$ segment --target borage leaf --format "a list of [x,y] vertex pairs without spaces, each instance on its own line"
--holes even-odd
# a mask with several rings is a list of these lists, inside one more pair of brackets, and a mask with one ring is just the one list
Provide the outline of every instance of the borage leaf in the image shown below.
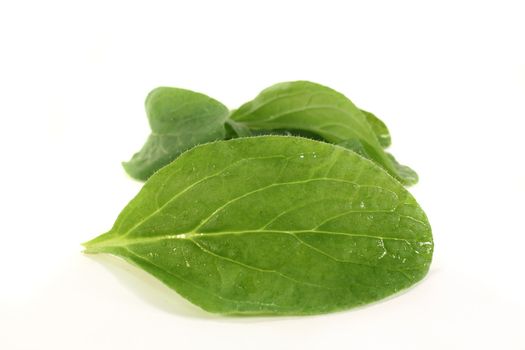
[[411,185],[417,182],[417,177],[411,169],[408,177],[406,171],[399,171],[399,167],[383,149],[390,141],[388,130],[384,124],[375,116],[360,110],[346,97],[342,94],[325,86],[306,81],[296,81],[277,84],[262,91],[256,98],[242,106],[231,114],[230,119],[243,124],[252,130],[300,130],[318,135],[324,140],[331,143],[337,144],[350,140],[358,140],[363,146],[369,150],[370,159],[381,166],[405,185]]
[[145,180],[162,167],[169,163],[183,152],[197,145],[226,138],[226,130],[224,125],[229,112],[227,108],[219,102],[205,95],[188,90],[175,88],[160,87],[152,91],[146,98],[145,107],[152,132],[141,150],[133,156],[130,161],[123,163],[124,168],[129,175],[140,180]]
[[151,177],[140,192],[121,213],[110,231],[85,244],[87,253],[110,253],[121,257],[147,271],[195,304],[211,312],[227,314],[315,314],[345,309],[375,301],[413,285],[427,273],[432,258],[433,244],[430,226],[424,213],[415,200],[401,184],[374,163],[342,147],[297,137],[275,136],[261,136],[217,142],[196,147],[186,153]]

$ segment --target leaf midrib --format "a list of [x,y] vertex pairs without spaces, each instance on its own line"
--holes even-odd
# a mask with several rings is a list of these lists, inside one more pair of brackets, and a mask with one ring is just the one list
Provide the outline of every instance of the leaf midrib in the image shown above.
[[[269,230],[265,229],[263,230],[222,231],[220,232],[194,232],[180,233],[169,235],[142,237],[127,237],[123,238],[119,237],[111,239],[95,244],[89,246],[89,249],[97,248],[118,247],[125,247],[138,244],[145,244],[168,240],[186,239],[190,240],[196,237],[209,236],[238,235],[246,234],[263,233],[291,234],[312,233],[337,235],[366,238],[377,240],[390,240],[419,243],[423,243],[427,242],[426,240],[422,241],[408,238],[381,236],[361,234],[356,234],[344,232],[317,230]],[[401,217],[414,218],[404,215],[398,215]]]
[[[195,232],[185,233],[155,237],[128,238],[119,240],[115,239],[104,242],[106,244],[97,244],[96,246],[112,247],[109,243],[120,240],[120,244],[115,244],[112,246],[117,246],[125,249],[133,255],[139,256],[129,249],[131,245],[157,242],[165,240],[178,239],[185,239],[196,245],[202,252],[212,255],[220,259],[227,260],[233,263],[238,264],[246,268],[253,269],[261,272],[270,273],[275,273],[296,283],[307,285],[314,287],[326,289],[334,289],[325,286],[303,281],[287,275],[277,270],[264,269],[250,265],[210,251],[198,243],[194,238],[204,236],[216,236],[232,234],[255,233],[267,232],[268,233],[280,233],[290,235],[296,238],[302,244],[313,250],[334,260],[340,262],[371,267],[378,267],[370,265],[347,260],[343,260],[336,258],[321,250],[305,242],[297,236],[298,233],[307,233],[333,234],[384,240],[397,240],[404,241],[411,246],[410,242],[419,242],[421,241],[392,237],[386,237],[344,233],[340,232],[322,231],[311,230],[295,231],[269,230],[254,230],[250,231],[235,231],[211,233],[201,233]],[[399,272],[410,281],[411,279],[403,269],[392,269],[378,266],[390,271]],[[167,272],[172,273],[159,266],[158,267]],[[91,246],[89,249],[95,248],[95,246]]]
[[330,91],[326,91],[308,92],[306,90],[302,90],[299,92],[284,94],[278,94],[275,96],[264,101],[264,102],[256,104],[255,102],[257,98],[261,97],[263,96],[257,96],[256,99],[249,102],[246,104],[251,104],[250,108],[245,111],[241,113],[241,109],[237,110],[240,111],[234,120],[243,121],[243,118],[251,114],[255,113],[259,110],[277,101],[281,100],[285,98],[294,97],[303,95],[303,97],[307,97],[311,100],[315,96],[323,95],[327,95],[334,96],[334,92]]

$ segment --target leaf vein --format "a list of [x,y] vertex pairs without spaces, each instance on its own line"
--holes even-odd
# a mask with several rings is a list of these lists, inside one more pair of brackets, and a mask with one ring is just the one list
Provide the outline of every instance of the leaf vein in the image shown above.
[[165,203],[137,223],[121,236],[122,237],[128,236],[130,234],[148,220],[163,209],[168,205],[174,200],[194,187],[199,184],[205,181],[218,176],[226,171],[231,168],[241,163],[253,160],[260,159],[282,158],[284,156],[279,155],[275,156],[257,157],[246,158],[236,161],[214,174],[205,177],[191,184],[184,189],[177,193]]
[[299,280],[282,273],[282,272],[275,270],[264,269],[243,263],[241,262],[224,256],[213,252],[205,248],[201,245],[197,243],[193,238],[188,239],[195,244],[199,248],[204,252],[217,258],[245,267],[245,268],[264,273],[272,273],[276,274],[297,284],[301,284],[315,287],[325,289],[335,289],[337,288],[332,288],[325,286]]
[[262,187],[243,194],[243,195],[231,199],[217,209],[204,219],[202,220],[200,224],[191,231],[195,232],[207,223],[210,219],[221,211],[229,205],[239,200],[249,196],[256,193],[263,191],[270,188],[287,185],[291,185],[308,183],[316,181],[332,181],[337,182],[348,183],[354,185],[358,187],[370,187],[366,185],[360,185],[356,183],[345,180],[340,179],[322,178],[313,178],[311,179],[279,183],[275,183],[268,185]]
[[281,307],[276,304],[270,304],[258,302],[254,302],[245,300],[238,300],[226,298],[218,294],[210,292],[209,290],[190,281],[173,272],[166,269],[139,255],[128,248],[124,248],[129,254],[135,257],[135,258],[153,266],[166,273],[194,287],[195,288],[200,290],[219,299],[229,302],[236,303],[242,303],[254,305],[259,305],[274,306]]

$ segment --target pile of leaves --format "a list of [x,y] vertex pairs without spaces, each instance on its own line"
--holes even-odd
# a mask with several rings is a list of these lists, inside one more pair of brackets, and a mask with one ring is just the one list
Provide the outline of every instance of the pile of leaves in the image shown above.
[[264,90],[251,101],[232,111],[216,100],[202,94],[183,89],[163,87],[154,90],[146,97],[146,111],[152,131],[142,149],[122,165],[131,177],[146,181],[141,190],[121,212],[111,230],[84,244],[86,253],[107,253],[119,256],[150,273],[193,303],[210,312],[229,314],[307,315],[342,310],[378,300],[411,286],[426,276],[432,259],[433,243],[431,229],[426,215],[405,187],[418,181],[417,174],[411,168],[400,164],[385,150],[391,143],[390,134],[385,124],[373,114],[357,107],[344,95],[330,88],[307,81],[279,83]]

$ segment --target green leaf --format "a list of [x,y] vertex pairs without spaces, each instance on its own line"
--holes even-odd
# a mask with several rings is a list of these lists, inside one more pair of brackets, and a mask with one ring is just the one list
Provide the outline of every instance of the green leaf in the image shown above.
[[[338,143],[338,145],[352,150],[362,156],[369,159],[373,159],[379,155],[376,154],[377,150],[375,148],[371,148],[369,145],[361,143],[361,141],[357,139],[349,139]],[[386,153],[387,157],[389,157],[391,163],[395,168],[398,174],[408,183],[412,183],[414,184],[418,182],[418,177],[417,173],[407,166],[401,165],[397,161],[390,153]]]
[[376,136],[380,145],[384,148],[388,148],[391,144],[391,138],[390,133],[387,127],[383,121],[373,114],[367,111],[361,109],[361,111],[365,116],[368,122]]
[[240,123],[237,123],[229,119],[225,122],[226,134],[225,140],[226,139],[228,139],[240,137],[246,137],[251,136],[253,135],[251,131],[251,130],[244,125]]
[[195,147],[152,176],[139,193],[123,210],[110,231],[85,244],[87,253],[110,253],[121,257],[150,273],[193,303],[211,312],[226,314],[316,314],[346,309],[378,300],[411,286],[425,276],[431,262],[433,247],[431,229],[425,214],[410,194],[401,184],[372,162],[342,147],[298,137],[276,136],[262,136],[216,142]]
[[[393,176],[406,185],[415,184],[413,176],[405,176],[407,172],[398,170],[399,168],[385,152],[378,139],[382,135],[388,135],[388,129],[380,127],[380,120],[375,117],[368,117],[345,96],[332,89],[315,83],[304,81],[296,81],[277,84],[265,89],[253,100],[245,104],[231,114],[229,119],[243,124],[252,130],[271,130],[275,129],[294,130],[300,130],[316,134],[328,142],[338,144],[347,140],[357,140],[369,150],[370,158],[385,169]],[[383,144],[388,141],[384,139]]]
[[124,168],[129,175],[140,180],[146,180],[157,170],[169,163],[183,152],[199,144],[224,139],[226,135],[224,124],[229,112],[227,108],[219,102],[205,95],[191,91],[177,88],[160,87],[150,92],[146,99],[145,106],[150,126],[152,131],[142,149],[132,157],[130,161],[123,163]]
[[371,158],[371,154],[370,153],[374,150],[367,149],[365,145],[358,139],[349,139],[336,144],[340,146],[351,150],[366,158],[370,159]]

